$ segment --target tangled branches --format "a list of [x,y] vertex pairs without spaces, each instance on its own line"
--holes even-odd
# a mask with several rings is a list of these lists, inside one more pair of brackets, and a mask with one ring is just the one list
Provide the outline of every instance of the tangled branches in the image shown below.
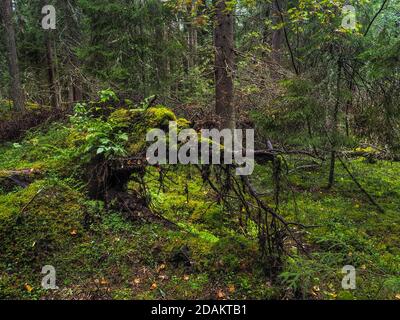
[[[300,249],[306,252],[302,245],[296,237],[291,227],[294,223],[287,222],[276,210],[272,208],[264,201],[256,190],[248,176],[236,176],[234,173],[234,166],[224,165],[217,166],[199,165],[196,167],[200,172],[204,182],[208,183],[217,196],[217,201],[223,204],[228,212],[236,217],[243,232],[251,236],[251,227],[255,225],[262,258],[265,260],[266,271],[272,276],[276,275],[279,271],[282,265],[282,258],[285,251],[285,241],[288,237],[292,239]],[[274,181],[279,183],[279,167],[277,161],[273,163],[274,167]],[[278,207],[279,201],[279,185],[275,187],[275,202]]]

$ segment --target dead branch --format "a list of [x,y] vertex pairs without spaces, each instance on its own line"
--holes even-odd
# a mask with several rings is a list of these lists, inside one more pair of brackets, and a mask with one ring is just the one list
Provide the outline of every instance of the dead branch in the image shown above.
[[379,212],[384,213],[384,211],[383,209],[373,198],[361,185],[349,169],[343,160],[338,154],[337,157],[346,171],[349,175],[353,181],[357,186],[366,196],[373,205],[377,208]]

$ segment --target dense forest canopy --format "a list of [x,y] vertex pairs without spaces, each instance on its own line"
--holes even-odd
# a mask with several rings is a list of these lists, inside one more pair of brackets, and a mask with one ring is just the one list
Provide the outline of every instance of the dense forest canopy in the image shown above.
[[[400,1],[390,0],[11,0],[2,0],[0,36],[0,298],[125,299],[196,299],[200,298],[235,299],[400,299],[400,164]],[[171,147],[171,121],[176,132],[192,132],[198,143],[212,148],[210,141],[197,135],[202,129],[253,130],[255,168],[251,175],[235,175],[235,163],[148,163],[146,134],[154,128],[168,132],[164,138]],[[37,271],[49,264],[57,270],[57,290],[42,289]],[[342,267],[351,265],[357,270],[357,280],[348,287],[342,285]],[[228,150],[227,137],[214,150]]]

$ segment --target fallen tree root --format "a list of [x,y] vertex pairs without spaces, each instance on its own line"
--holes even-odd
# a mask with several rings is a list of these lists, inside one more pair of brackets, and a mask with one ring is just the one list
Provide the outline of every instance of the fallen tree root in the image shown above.
[[309,256],[308,252],[301,242],[296,237],[290,225],[295,225],[302,228],[303,224],[290,222],[286,221],[281,215],[262,200],[249,179],[245,176],[236,177],[232,172],[234,166],[226,167],[211,168],[207,166],[196,165],[195,167],[200,171],[203,181],[207,183],[216,194],[218,202],[223,204],[230,213],[238,215],[240,226],[245,232],[247,223],[243,220],[251,220],[256,224],[258,231],[258,238],[262,255],[263,257],[267,258],[266,269],[272,275],[276,275],[282,265],[281,257],[285,251],[285,238],[289,237],[295,244],[305,255]]

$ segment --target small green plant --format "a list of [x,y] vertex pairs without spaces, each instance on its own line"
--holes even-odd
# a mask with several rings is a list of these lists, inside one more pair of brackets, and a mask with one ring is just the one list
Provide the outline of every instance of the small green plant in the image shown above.
[[120,131],[114,133],[114,127],[110,123],[99,120],[97,121],[93,121],[88,129],[88,134],[86,137],[86,145],[85,152],[94,152],[98,155],[103,153],[106,158],[113,156],[124,156],[127,154],[124,146],[128,139],[128,134]]
[[99,92],[100,102],[117,101],[118,101],[118,98],[116,94],[110,89],[104,89],[106,90],[102,90]]
[[80,125],[84,125],[85,121],[89,118],[89,112],[88,107],[86,103],[77,103],[74,107],[74,112],[72,116],[70,116],[70,122],[75,125],[79,126]]
[[144,99],[144,101],[140,103],[140,109],[145,110],[147,110],[151,105],[151,101],[155,99],[155,95],[152,95]]

